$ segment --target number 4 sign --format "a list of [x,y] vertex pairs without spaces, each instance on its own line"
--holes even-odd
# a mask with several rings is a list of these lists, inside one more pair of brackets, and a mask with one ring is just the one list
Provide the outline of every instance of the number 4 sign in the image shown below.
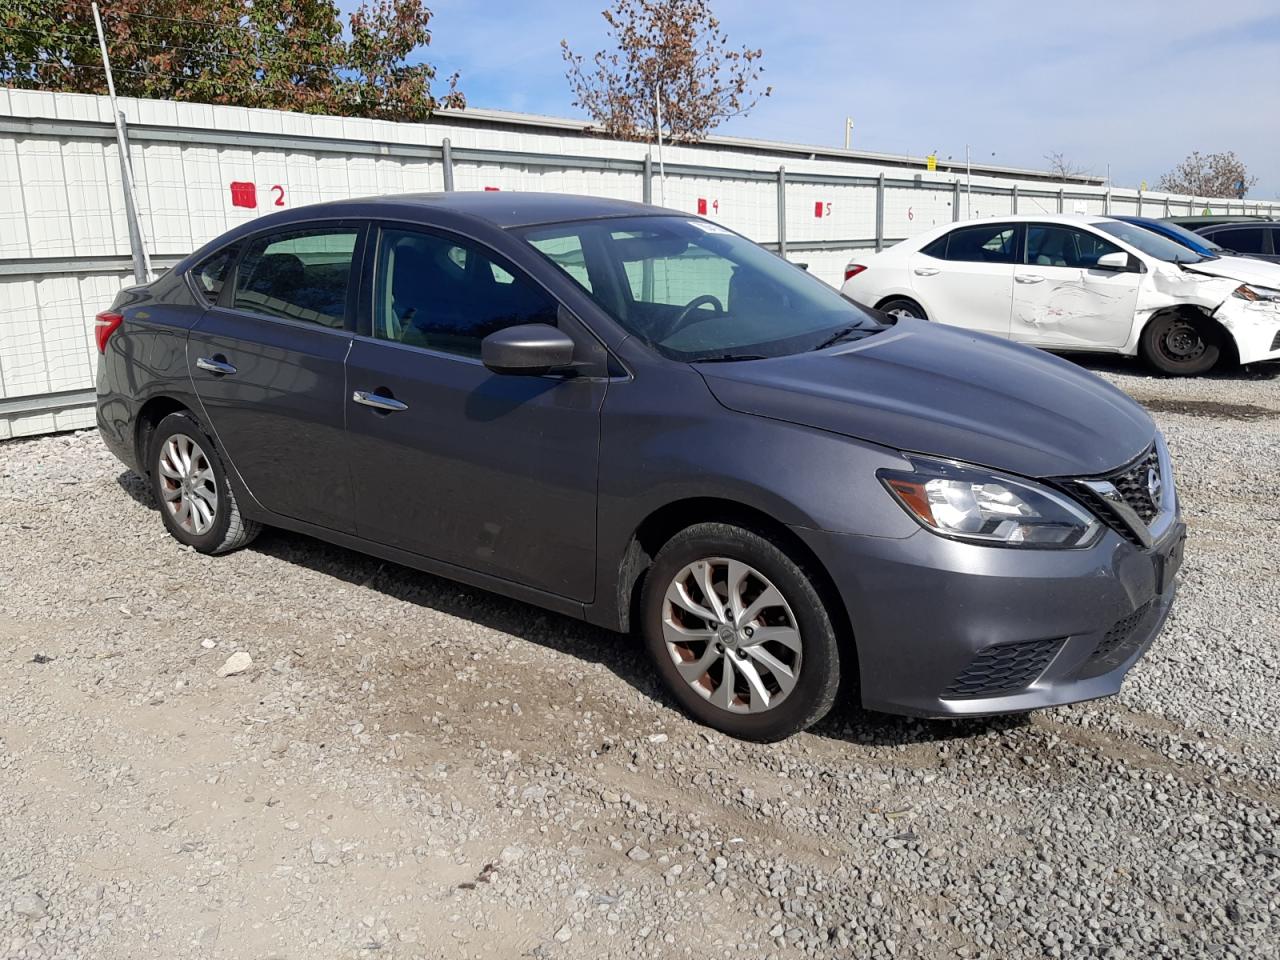
[[719,204],[718,199],[714,199],[709,202],[706,198],[698,198],[697,203],[697,213],[704,216],[708,215],[709,206],[712,211],[718,214],[719,208]]

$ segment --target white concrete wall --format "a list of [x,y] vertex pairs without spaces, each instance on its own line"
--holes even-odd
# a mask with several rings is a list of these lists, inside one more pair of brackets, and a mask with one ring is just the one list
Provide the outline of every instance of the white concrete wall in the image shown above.
[[[447,137],[453,146],[455,188],[569,192],[641,200],[644,186],[638,165],[651,149],[643,144],[616,142],[534,122],[479,125],[443,118],[427,124],[404,124],[193,104],[125,99],[119,102],[130,126],[130,151],[144,239],[153,260],[163,266],[236,225],[276,210],[327,200],[444,188],[439,146]],[[97,357],[92,318],[132,276],[119,161],[107,97],[0,89],[0,438],[91,425],[93,412],[83,396],[69,409],[48,411],[77,398],[50,396],[91,390]],[[653,202],[708,216],[765,244],[779,241],[776,171],[785,165],[787,244],[822,243],[823,249],[795,249],[789,255],[823,279],[837,284],[855,248],[875,239],[876,187],[868,184],[806,182],[805,177],[885,178],[909,184],[885,186],[882,237],[892,241],[955,219],[955,175],[847,158],[809,158],[792,150],[713,143],[691,147],[667,147],[662,158],[670,169],[663,185],[653,182]],[[971,198],[961,188],[959,216],[992,217],[1014,213],[1012,187],[1019,187],[1016,213],[1058,212],[1057,186],[1042,181],[974,175]],[[1106,190],[1098,185],[1071,184],[1062,203],[1064,211],[1102,214],[1107,208]],[[1142,211],[1158,215],[1202,210],[1206,202],[1147,193]],[[1109,201],[1113,212],[1137,213],[1137,192],[1115,189]],[[249,209],[232,204],[231,183],[253,184],[257,205]],[[534,164],[520,157],[468,157],[468,149],[562,158]],[[1255,209],[1254,203],[1212,201],[1213,211]],[[628,161],[628,169],[592,169],[602,159]]]

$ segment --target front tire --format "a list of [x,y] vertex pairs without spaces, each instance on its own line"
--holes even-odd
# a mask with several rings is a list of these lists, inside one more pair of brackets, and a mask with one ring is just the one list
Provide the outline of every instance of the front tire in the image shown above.
[[166,528],[175,539],[205,554],[221,554],[247,545],[259,532],[260,524],[243,517],[226,477],[226,471],[213,441],[193,415],[186,411],[170,414],[161,421],[152,438],[149,462],[152,489]]
[[831,618],[809,575],[773,543],[748,529],[721,523],[702,523],[679,532],[659,552],[645,578],[642,596],[644,640],[661,679],[681,706],[697,720],[737,738],[765,742],[781,740],[816,723],[832,708],[840,682],[839,642]]
[[1155,317],[1147,323],[1140,338],[1140,352],[1146,362],[1160,372],[1171,375],[1186,376],[1202,374],[1215,367],[1221,356],[1223,344],[1222,331],[1209,321],[1190,317],[1179,312]]

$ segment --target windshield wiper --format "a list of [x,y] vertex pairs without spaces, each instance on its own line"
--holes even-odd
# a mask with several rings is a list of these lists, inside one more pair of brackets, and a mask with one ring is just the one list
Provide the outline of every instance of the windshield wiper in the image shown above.
[[821,350],[833,346],[856,332],[867,332],[868,329],[859,324],[846,327],[837,331],[828,338],[813,348],[814,351]]
[[690,361],[692,363],[711,363],[758,360],[766,359],[764,355],[748,354],[725,354],[700,358]]

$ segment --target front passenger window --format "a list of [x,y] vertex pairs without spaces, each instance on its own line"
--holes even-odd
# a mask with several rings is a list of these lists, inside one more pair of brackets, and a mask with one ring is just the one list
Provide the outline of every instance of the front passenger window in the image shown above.
[[338,330],[344,326],[351,264],[358,232],[355,228],[311,228],[267,235],[252,241],[237,269],[233,308],[284,319],[313,323]]
[[480,342],[489,334],[513,325],[557,322],[557,306],[548,294],[487,256],[478,246],[462,240],[410,230],[384,229],[379,244],[375,302],[374,334],[376,338],[469,357],[480,357]]

